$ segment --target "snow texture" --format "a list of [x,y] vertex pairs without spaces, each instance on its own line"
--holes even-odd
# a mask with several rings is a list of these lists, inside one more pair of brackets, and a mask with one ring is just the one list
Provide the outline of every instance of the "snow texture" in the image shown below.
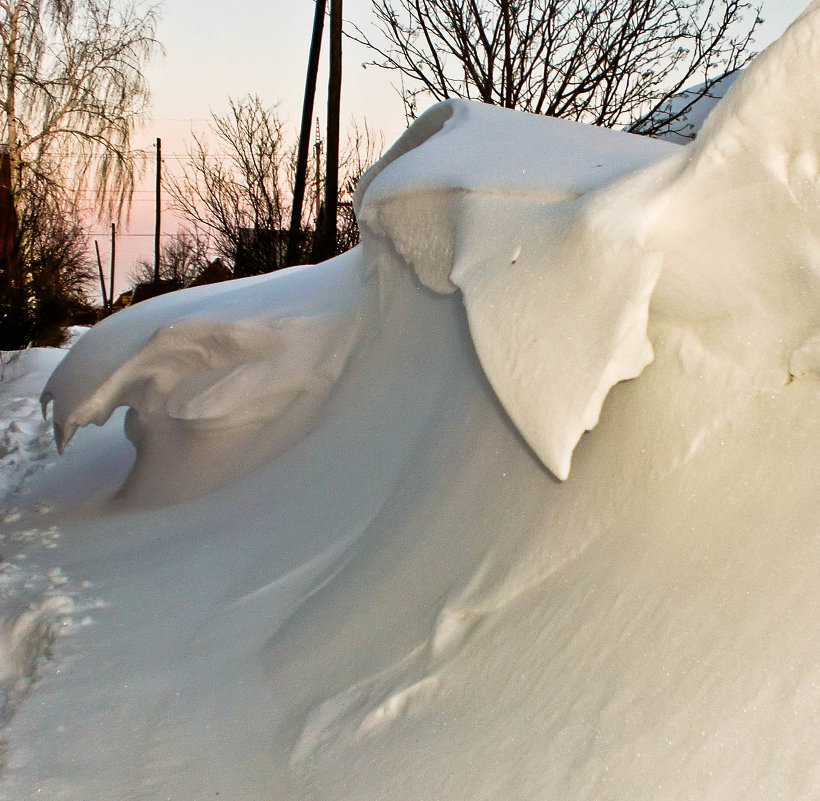
[[355,198],[357,216],[370,233],[386,238],[430,288],[444,292],[457,286],[462,291],[477,352],[489,379],[515,424],[541,459],[561,480],[568,477],[572,452],[581,435],[596,424],[605,395],[616,382],[637,376],[653,356],[646,334],[648,303],[659,272],[660,255],[641,248],[641,231],[627,228],[595,190],[673,151],[671,146],[630,135],[559,120],[523,115],[463,101],[448,101],[428,111],[366,176]]
[[820,604],[820,426],[820,3],[816,3],[733,84],[692,145],[684,147],[458,101],[436,106],[418,120],[363,180],[356,201],[364,238],[360,249],[321,265],[167,296],[118,314],[82,337],[46,382],[43,399],[65,452],[58,461],[31,415],[45,356],[22,353],[0,383],[0,420],[9,436],[0,535],[0,707],[6,745],[0,799],[205,799],[299,801],[410,799],[560,801],[695,799],[702,801],[812,801],[820,796],[820,675],[817,615]]
[[83,337],[47,383],[41,399],[45,407],[54,398],[54,432],[61,451],[79,426],[104,424],[118,407],[127,406],[126,433],[139,452],[138,462],[122,494],[159,500],[179,498],[205,491],[270,459],[300,439],[309,429],[357,343],[360,327],[357,306],[366,291],[366,273],[347,256],[322,267],[322,286],[305,269],[292,271],[286,286],[263,279],[252,279],[229,287],[202,287],[190,292],[172,294],[149,306],[138,305],[107,319],[90,334]]

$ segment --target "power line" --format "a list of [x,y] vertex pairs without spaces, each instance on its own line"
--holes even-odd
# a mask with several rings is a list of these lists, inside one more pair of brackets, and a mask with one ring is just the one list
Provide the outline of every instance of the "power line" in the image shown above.
[[[124,233],[117,231],[116,238],[127,237],[154,237],[155,233]],[[94,232],[89,233],[88,236],[92,237],[95,236],[106,236],[110,233],[106,231],[102,233]],[[160,236],[167,237],[172,237],[176,234],[172,233],[162,232]]]
[[[107,157],[105,153],[84,154],[73,151],[50,151],[48,155],[58,156],[62,158],[91,159],[98,159]],[[228,151],[217,151],[203,154],[205,158],[234,158],[235,154]],[[192,154],[186,153],[165,153],[162,155],[163,161],[167,158],[172,158],[176,159],[181,158],[192,158]],[[37,159],[29,159],[29,163],[34,163]],[[150,155],[146,150],[146,158]],[[193,155],[199,157],[198,153]]]

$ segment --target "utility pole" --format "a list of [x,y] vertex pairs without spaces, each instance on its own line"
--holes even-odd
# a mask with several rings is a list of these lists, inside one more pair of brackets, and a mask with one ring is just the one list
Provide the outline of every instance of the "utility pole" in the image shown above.
[[328,88],[328,103],[326,149],[325,212],[320,254],[324,258],[331,258],[336,252],[340,123],[341,84],[342,75],[342,0],[331,0],[330,23],[330,62]]
[[111,256],[110,275],[109,298],[109,309],[113,309],[114,297],[115,268],[116,256],[116,225],[113,221],[111,224]]
[[155,210],[155,226],[154,249],[154,283],[158,285],[160,278],[160,249],[161,225],[161,138],[156,138],[156,187]]
[[301,221],[307,175],[307,167],[310,139],[310,133],[318,71],[326,5],[326,0],[315,0],[314,22],[309,55],[299,139],[296,172],[294,180],[293,199],[286,262],[287,266],[296,264],[299,258],[301,225]]
[[110,309],[108,301],[107,293],[99,246],[98,240],[94,239],[98,267],[103,306],[103,310],[107,313]]
[[315,142],[314,146],[315,152],[315,187],[314,210],[314,216],[316,232],[319,233],[318,229],[322,199],[321,198],[321,164],[322,144],[319,120],[317,117],[316,122]]

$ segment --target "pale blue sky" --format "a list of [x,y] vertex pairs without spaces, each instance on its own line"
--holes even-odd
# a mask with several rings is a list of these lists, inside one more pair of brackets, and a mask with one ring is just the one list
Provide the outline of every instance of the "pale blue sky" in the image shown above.
[[[220,111],[226,107],[228,98],[256,92],[268,103],[281,102],[282,111],[295,127],[298,123],[314,6],[313,0],[273,0],[265,3],[236,0],[229,4],[221,0],[164,0],[158,37],[165,47],[167,55],[157,58],[149,71],[154,94],[155,119],[149,138],[162,134],[163,120],[186,118],[201,120],[208,117],[209,109]],[[391,140],[403,130],[404,120],[401,102],[391,86],[392,75],[376,68],[362,69],[366,51],[345,39],[344,119],[366,117]],[[807,4],[807,0],[763,0],[764,25],[757,39],[760,47],[777,37]],[[344,18],[367,29],[370,17],[370,0],[344,0]],[[316,108],[321,111],[323,97]]]
[[[271,0],[262,3],[245,0],[163,0],[158,36],[167,53],[153,61],[148,71],[154,98],[152,119],[138,138],[138,143],[147,146],[162,137],[166,168],[172,171],[191,129],[205,128],[210,111],[222,112],[227,108],[228,98],[257,93],[267,104],[279,103],[280,111],[294,132],[298,128],[314,5],[313,0]],[[395,78],[385,70],[361,67],[368,53],[347,39],[344,43],[343,124],[366,119],[372,128],[383,131],[388,147],[405,127],[401,100],[390,84]],[[152,261],[153,199],[150,180],[136,196],[130,225],[118,240],[118,261],[122,266],[122,282],[117,282],[118,292],[129,284],[124,271],[141,257]],[[806,6],[808,0],[762,0],[765,23],[758,36],[757,46],[759,50],[779,35]],[[344,0],[344,16],[366,30],[370,20],[370,0]],[[324,116],[327,53],[325,48],[315,113]],[[177,224],[168,212],[162,230],[171,234]]]
[[[164,0],[158,37],[165,47],[167,55],[156,59],[149,72],[153,91],[156,127],[161,129],[163,120],[185,118],[208,118],[209,109],[220,111],[226,108],[229,97],[257,94],[270,105],[279,102],[284,117],[298,127],[314,7],[313,0],[275,0],[267,3],[234,1],[227,13],[225,0]],[[392,139],[403,130],[404,120],[400,99],[390,85],[391,76],[380,70],[361,67],[367,51],[346,39],[343,45],[344,57],[343,118],[372,119],[374,125]],[[365,27],[369,16],[369,0],[345,0],[344,17]],[[323,112],[327,48],[325,40],[317,110]]]

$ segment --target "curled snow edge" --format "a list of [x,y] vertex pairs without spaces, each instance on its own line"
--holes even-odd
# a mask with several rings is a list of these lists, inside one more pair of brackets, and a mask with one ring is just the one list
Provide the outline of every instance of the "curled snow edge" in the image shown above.
[[[650,299],[660,272],[662,256],[643,247],[640,216],[625,220],[612,198],[623,192],[623,174],[634,183],[642,168],[678,151],[680,147],[576,123],[517,113],[460,100],[450,100],[433,107],[410,128],[362,181],[354,204],[363,233],[386,238],[427,287],[440,292],[462,291],[475,347],[486,375],[513,422],[544,464],[561,480],[568,478],[573,450],[584,432],[596,426],[604,400],[613,384],[636,377],[654,357],[647,333]],[[507,152],[512,141],[531,159],[511,166]],[[544,155],[533,165],[531,153]],[[616,183],[613,193],[601,188]]]
[[[819,275],[809,247],[820,224],[820,115],[816,99],[820,90],[820,3],[815,0],[786,34],[759,57],[716,106],[695,143],[685,146],[461,100],[448,100],[424,113],[361,179],[354,202],[364,246],[321,265],[167,295],[115,315],[84,336],[47,382],[42,402],[54,401],[55,430],[61,448],[78,426],[103,423],[117,406],[130,406],[128,434],[139,450],[135,472],[161,485],[165,456],[188,466],[203,460],[200,477],[191,476],[190,492],[233,478],[218,460],[244,447],[259,465],[309,433],[362,337],[374,274],[388,293],[397,256],[427,288],[445,294],[461,289],[475,349],[489,381],[514,424],[544,464],[561,480],[568,478],[574,449],[583,434],[597,424],[606,395],[620,381],[637,377],[654,357],[648,334],[649,317],[675,321],[697,336],[708,330],[709,347],[723,350],[725,362],[781,382],[815,369]],[[720,230],[729,217],[748,242],[741,251]],[[795,73],[802,75],[798,93],[785,91]],[[693,238],[711,240],[708,255]],[[237,429],[246,439],[237,448]]]
[[[103,425],[117,407],[128,407],[124,433],[137,449],[137,461],[119,495],[165,503],[194,496],[228,482],[283,452],[310,431],[359,341],[362,329],[360,308],[370,283],[356,256],[346,254],[320,266],[291,268],[285,281],[269,275],[176,292],[124,310],[98,324],[76,344],[48,380],[41,396],[43,411],[53,402],[54,435],[61,453],[80,426]],[[318,271],[323,280],[317,281],[311,271]]]
[[[820,91],[820,2],[815,0],[778,41],[757,57],[707,118],[698,140],[686,146],[460,100],[448,100],[425,113],[362,179],[354,203],[363,237],[383,238],[414,271],[424,285],[439,292],[462,291],[473,342],[486,375],[513,422],[540,459],[561,480],[568,478],[574,449],[583,434],[597,424],[606,395],[617,382],[637,377],[654,357],[647,333],[650,317],[675,321],[720,350],[729,366],[742,363],[752,382],[781,381],[814,369],[820,275],[811,253],[820,221],[820,111],[816,100]],[[743,249],[722,231],[729,218],[745,233]],[[712,243],[704,256],[702,241]]]

